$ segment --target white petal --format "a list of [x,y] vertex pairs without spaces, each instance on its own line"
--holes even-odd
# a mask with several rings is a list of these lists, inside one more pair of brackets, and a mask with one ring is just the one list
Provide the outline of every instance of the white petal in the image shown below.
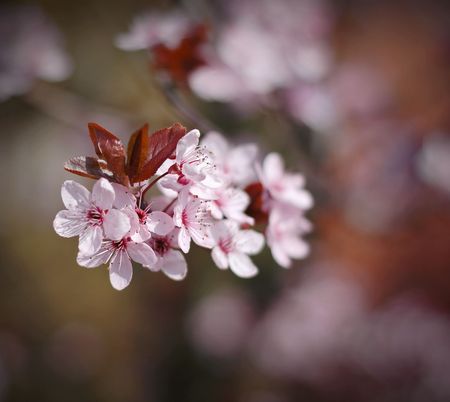
[[270,247],[272,255],[274,259],[281,267],[288,268],[291,266],[291,261],[289,257],[284,250],[284,249],[277,244],[272,244]]
[[89,204],[90,193],[85,187],[78,183],[72,180],[68,180],[63,183],[61,190],[61,196],[64,204],[66,208],[70,210],[79,209],[84,209],[88,208]]
[[136,204],[136,197],[132,193],[129,188],[126,187],[117,183],[111,183],[114,190],[115,196],[113,204],[114,208],[121,209],[127,207],[135,208]]
[[184,228],[184,227],[180,229],[178,236],[178,242],[179,246],[184,253],[189,253],[191,238],[186,228]]
[[220,247],[217,246],[212,249],[211,257],[219,269],[227,269],[228,267],[228,259],[226,255],[220,248]]
[[91,200],[95,205],[103,210],[107,210],[111,209],[114,201],[115,195],[114,189],[109,181],[104,178],[100,178],[94,185],[92,192]]
[[137,243],[141,243],[151,238],[151,234],[146,225],[139,225],[139,226],[138,230],[131,235],[131,239],[135,242]]
[[245,254],[237,252],[231,252],[228,256],[230,268],[236,275],[242,278],[249,278],[255,276],[258,272],[258,268],[254,264],[250,258]]
[[289,236],[291,237],[285,237],[282,242],[282,247],[291,258],[299,259],[304,258],[309,254],[310,248],[308,243],[297,237]]
[[198,245],[202,247],[210,249],[214,246],[215,242],[210,232],[210,228],[207,226],[201,226],[198,228],[191,227],[188,229],[191,237],[194,242]]
[[205,174],[201,172],[199,168],[196,166],[192,165],[188,163],[185,163],[182,168],[182,173],[189,179],[196,182],[199,182],[205,179]]
[[187,271],[187,264],[184,255],[180,251],[174,250],[169,250],[161,259],[161,268],[164,273],[170,278],[174,280],[182,280],[186,277]]
[[210,211],[213,218],[219,220],[223,218],[223,214],[219,206],[215,202],[211,202],[210,207]]
[[148,215],[147,220],[147,226],[150,231],[159,235],[164,236],[171,232],[175,228],[173,218],[167,214],[161,211],[154,211]]
[[155,264],[157,260],[157,257],[153,249],[148,245],[144,243],[139,243],[129,242],[127,245],[127,251],[132,260],[136,261],[144,266],[151,266]]
[[278,180],[283,177],[284,171],[284,165],[283,161],[281,157],[278,153],[269,153],[265,158],[263,164],[263,172],[265,177],[268,182],[273,182]]
[[96,253],[100,248],[102,243],[103,237],[103,232],[101,226],[88,226],[84,232],[80,235],[79,242],[79,251],[84,254],[88,255],[92,255]]
[[78,251],[77,260],[78,265],[88,268],[98,267],[99,266],[106,263],[112,254],[112,251],[106,248],[101,248],[96,254],[92,255],[87,255]]
[[120,240],[131,230],[131,225],[129,216],[125,213],[116,209],[110,209],[104,218],[103,226],[105,233],[106,238],[113,240]]
[[122,290],[129,285],[130,281],[131,281],[133,272],[132,268],[132,264],[128,256],[125,252],[118,252],[113,258],[109,266],[109,272],[111,285],[117,290]]
[[63,237],[68,237],[79,236],[85,229],[87,224],[84,218],[84,214],[79,212],[75,210],[61,210],[56,216],[53,222],[53,227],[57,234]]
[[179,140],[176,150],[176,158],[177,162],[183,162],[184,156],[190,152],[195,150],[198,145],[199,141],[200,133],[197,129],[194,129],[189,132]]
[[260,233],[253,230],[242,230],[235,235],[234,240],[236,245],[236,249],[244,253],[252,255],[259,253],[262,249],[264,245],[264,236]]
[[294,189],[283,192],[280,196],[280,199],[293,205],[298,208],[306,210],[306,209],[310,209],[313,205],[313,199],[311,195],[308,191],[304,190],[297,190]]

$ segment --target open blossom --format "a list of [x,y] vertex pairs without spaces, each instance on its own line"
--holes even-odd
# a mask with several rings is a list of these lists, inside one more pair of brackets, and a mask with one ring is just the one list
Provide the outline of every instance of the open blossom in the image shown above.
[[63,202],[67,209],[59,212],[56,216],[54,222],[54,229],[60,236],[67,237],[80,236],[79,243],[79,251],[88,255],[96,253],[100,248],[104,237],[113,240],[120,240],[131,228],[129,217],[121,211],[112,208],[115,196],[114,190],[111,184],[108,180],[101,178],[95,184],[91,193],[83,186],[71,180],[65,181],[62,187],[61,194]]
[[212,162],[211,155],[204,147],[199,147],[199,142],[200,132],[197,130],[192,130],[183,137],[178,143],[176,149],[175,160],[168,159],[161,167],[158,173],[163,174],[169,172],[166,176],[159,181],[159,185],[164,188],[177,192],[187,186],[192,194],[199,196],[205,199],[211,199],[216,198],[212,190],[221,186],[222,182],[214,173],[214,166]]
[[219,220],[225,217],[240,223],[254,225],[254,219],[244,213],[250,203],[250,197],[246,192],[237,188],[227,187],[226,188],[215,191],[218,197],[210,202],[210,208],[211,214],[214,218]]
[[163,236],[169,233],[174,229],[173,218],[163,211],[156,210],[155,206],[153,202],[145,207],[142,207],[135,197],[126,187],[119,184],[114,184],[114,187],[118,201],[113,204],[118,208],[122,208],[124,213],[125,213],[129,216],[131,224],[131,228],[130,232],[132,240],[138,242],[142,242],[147,240],[154,234],[161,235]]
[[293,208],[286,208],[286,206],[272,208],[269,217],[269,223],[266,232],[267,243],[271,250],[273,257],[278,264],[285,268],[289,268],[292,263],[291,259],[300,259],[306,257],[309,252],[309,245],[300,237],[311,230],[311,223],[297,210]]
[[126,236],[119,240],[114,241],[110,240],[103,242],[99,251],[92,255],[87,255],[81,252],[78,254],[77,261],[79,265],[88,268],[98,267],[109,262],[109,274],[111,285],[118,290],[122,290],[129,285],[132,278],[133,271],[131,259],[145,266],[151,266],[156,263],[157,259],[155,253],[151,247],[144,243],[137,243],[131,240],[130,236]]
[[184,190],[179,193],[178,202],[174,209],[174,219],[176,226],[180,228],[178,239],[179,246],[184,253],[189,252],[191,239],[197,244],[203,247],[210,248],[211,246],[211,239],[207,229],[211,223],[211,219],[205,202],[196,197],[190,195],[188,191]]
[[152,236],[148,243],[156,253],[157,259],[156,263],[147,267],[153,271],[158,271],[160,270],[170,278],[174,280],[180,280],[184,279],[187,273],[187,264],[184,255],[178,249],[178,239],[179,229],[175,229],[164,236]]
[[260,252],[264,245],[264,236],[253,230],[239,230],[239,225],[235,222],[227,220],[225,221],[219,221],[212,226],[211,230],[211,234],[214,244],[212,251],[212,257],[217,266],[221,269],[226,269],[229,267],[238,277],[247,278],[255,276],[258,272],[258,268],[254,264],[248,255],[254,255]]
[[202,140],[201,144],[213,154],[214,158],[214,163],[220,177],[228,184],[232,184],[238,186],[244,186],[254,180],[256,175],[253,167],[258,151],[256,144],[252,143],[234,146],[230,146],[224,136],[216,132],[208,132]]
[[283,202],[294,206],[303,210],[311,208],[313,204],[313,200],[311,194],[303,188],[305,183],[304,178],[301,174],[287,173],[284,169],[284,164],[280,155],[276,153],[269,153],[263,161],[263,165],[257,169],[259,178],[262,184],[269,194],[272,199],[279,202]]

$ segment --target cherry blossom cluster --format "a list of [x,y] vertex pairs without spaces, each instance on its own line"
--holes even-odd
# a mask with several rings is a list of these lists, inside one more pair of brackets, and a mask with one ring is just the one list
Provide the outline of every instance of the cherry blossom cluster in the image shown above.
[[129,285],[133,275],[132,260],[153,271],[161,271],[173,280],[182,280],[188,274],[185,256],[191,249],[191,243],[211,250],[211,257],[219,269],[229,269],[239,277],[248,278],[258,274],[258,269],[250,257],[260,252],[267,241],[276,262],[284,267],[290,267],[291,260],[306,257],[309,247],[301,237],[311,229],[303,213],[312,206],[312,197],[305,187],[302,175],[285,172],[281,156],[272,152],[259,165],[256,145],[248,144],[232,147],[220,133],[210,132],[200,141],[200,132],[196,129],[189,131],[177,124],[149,135],[146,125],[131,136],[127,150],[116,136],[93,122],[88,128],[98,157],[76,157],[66,163],[65,169],[78,175],[96,179],[91,192],[82,185],[72,180],[64,182],[61,193],[65,209],[58,213],[54,221],[54,230],[62,237],[79,237],[77,263],[89,269],[108,263],[111,285],[120,291]]

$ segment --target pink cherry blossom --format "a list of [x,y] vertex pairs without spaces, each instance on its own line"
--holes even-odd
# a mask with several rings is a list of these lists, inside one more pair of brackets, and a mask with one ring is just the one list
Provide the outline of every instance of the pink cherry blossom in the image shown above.
[[247,224],[254,225],[254,219],[244,213],[250,202],[250,196],[244,191],[236,188],[226,187],[223,189],[216,191],[218,198],[210,202],[210,209],[212,217],[219,220],[225,217],[242,224],[246,223]]
[[30,90],[35,80],[40,79],[53,82],[65,80],[71,73],[73,68],[70,58],[63,49],[63,41],[60,33],[49,18],[36,6],[7,6],[3,5],[0,10],[0,25],[1,29],[0,40],[0,101],[15,95],[21,95]]
[[276,153],[270,153],[265,157],[262,167],[257,166],[257,170],[259,178],[264,187],[268,192],[271,198],[276,201],[286,203],[303,210],[311,208],[313,204],[313,200],[311,195],[308,191],[304,189],[305,180],[301,174],[287,173],[284,169],[284,163],[280,155]]
[[148,243],[156,253],[157,259],[156,263],[148,267],[151,271],[160,271],[160,270],[170,278],[174,280],[180,280],[184,279],[187,273],[187,264],[184,255],[178,249],[178,243],[179,229],[175,229],[170,233],[169,233],[164,236],[152,236]]
[[154,251],[148,244],[142,243],[135,243],[128,235],[120,240],[103,242],[101,248],[94,254],[90,256],[80,252],[77,258],[78,265],[88,268],[98,267],[109,262],[109,273],[111,285],[118,290],[122,290],[130,284],[133,272],[131,259],[145,266],[151,266],[157,262],[157,258]]
[[111,240],[120,240],[131,228],[129,217],[121,211],[112,208],[115,196],[114,189],[107,179],[102,178],[97,181],[93,187],[92,194],[83,186],[71,180],[65,181],[62,187],[61,194],[63,202],[67,209],[59,212],[56,216],[53,223],[55,231],[62,237],[69,237],[80,236],[79,243],[79,251],[87,255],[94,254],[100,249],[103,238],[105,237]]
[[228,143],[224,136],[217,132],[208,132],[202,140],[201,144],[213,154],[214,164],[218,175],[223,179],[226,184],[231,184],[242,187],[255,180],[256,174],[253,167],[258,151],[256,144],[249,143],[247,144],[232,146]]
[[210,214],[204,201],[190,195],[187,190],[184,190],[179,193],[178,201],[174,209],[174,217],[175,225],[180,228],[178,239],[179,246],[184,253],[189,252],[191,239],[197,244],[203,247],[211,248],[211,238],[207,230],[211,223],[211,219]]
[[114,184],[114,188],[116,193],[116,200],[113,205],[124,210],[130,218],[132,230],[130,231],[132,240],[139,242],[147,241],[152,235],[152,233],[159,235],[166,235],[174,229],[173,218],[163,211],[154,210],[154,203],[152,202],[145,207],[138,205],[142,202],[138,203],[137,199],[128,188],[119,184]]
[[223,184],[218,176],[214,174],[214,165],[211,153],[204,147],[199,146],[200,131],[196,130],[192,130],[183,137],[177,144],[176,151],[175,160],[168,159],[159,169],[158,174],[164,174],[168,172],[158,183],[161,187],[177,192],[188,186],[191,193],[205,199],[212,199],[215,197],[212,189],[218,188]]
[[291,266],[291,259],[298,259],[305,258],[309,252],[309,245],[300,237],[311,230],[311,223],[294,208],[286,208],[286,206],[280,206],[272,209],[269,216],[269,224],[266,230],[266,235],[267,243],[271,250],[274,259],[281,267],[288,268]]
[[249,257],[249,255],[254,255],[260,252],[264,245],[264,236],[253,230],[240,230],[237,223],[229,220],[216,222],[212,227],[211,232],[214,246],[212,250],[212,257],[216,265],[221,269],[227,269],[228,267],[238,276],[244,278],[249,278],[254,276],[258,273],[258,269]]

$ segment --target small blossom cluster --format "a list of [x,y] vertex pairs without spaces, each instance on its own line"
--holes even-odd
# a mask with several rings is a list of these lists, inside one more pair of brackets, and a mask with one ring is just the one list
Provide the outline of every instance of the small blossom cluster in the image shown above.
[[[131,282],[133,272],[132,260],[153,271],[161,271],[173,280],[183,280],[187,273],[185,255],[190,251],[192,242],[201,247],[211,250],[211,258],[220,269],[229,269],[239,277],[248,278],[258,274],[258,269],[250,257],[260,252],[266,240],[276,261],[283,267],[289,267],[292,259],[305,257],[309,248],[301,237],[311,228],[303,213],[312,206],[312,197],[304,188],[304,180],[301,175],[286,173],[280,155],[273,153],[268,155],[260,166],[257,162],[257,147],[253,143],[233,147],[218,133],[210,132],[200,142],[200,133],[197,129],[187,132],[179,123],[149,135],[147,125],[132,135],[127,150],[116,136],[93,122],[88,128],[98,157],[76,157],[66,163],[65,170],[82,176],[97,179],[91,192],[77,182],[70,180],[63,183],[61,194],[65,209],[58,213],[54,221],[54,230],[62,237],[79,237],[77,262],[81,266],[90,268],[108,264],[111,284],[115,289],[122,290]],[[258,231],[260,223],[266,224]],[[150,189],[153,196],[146,196]]]

